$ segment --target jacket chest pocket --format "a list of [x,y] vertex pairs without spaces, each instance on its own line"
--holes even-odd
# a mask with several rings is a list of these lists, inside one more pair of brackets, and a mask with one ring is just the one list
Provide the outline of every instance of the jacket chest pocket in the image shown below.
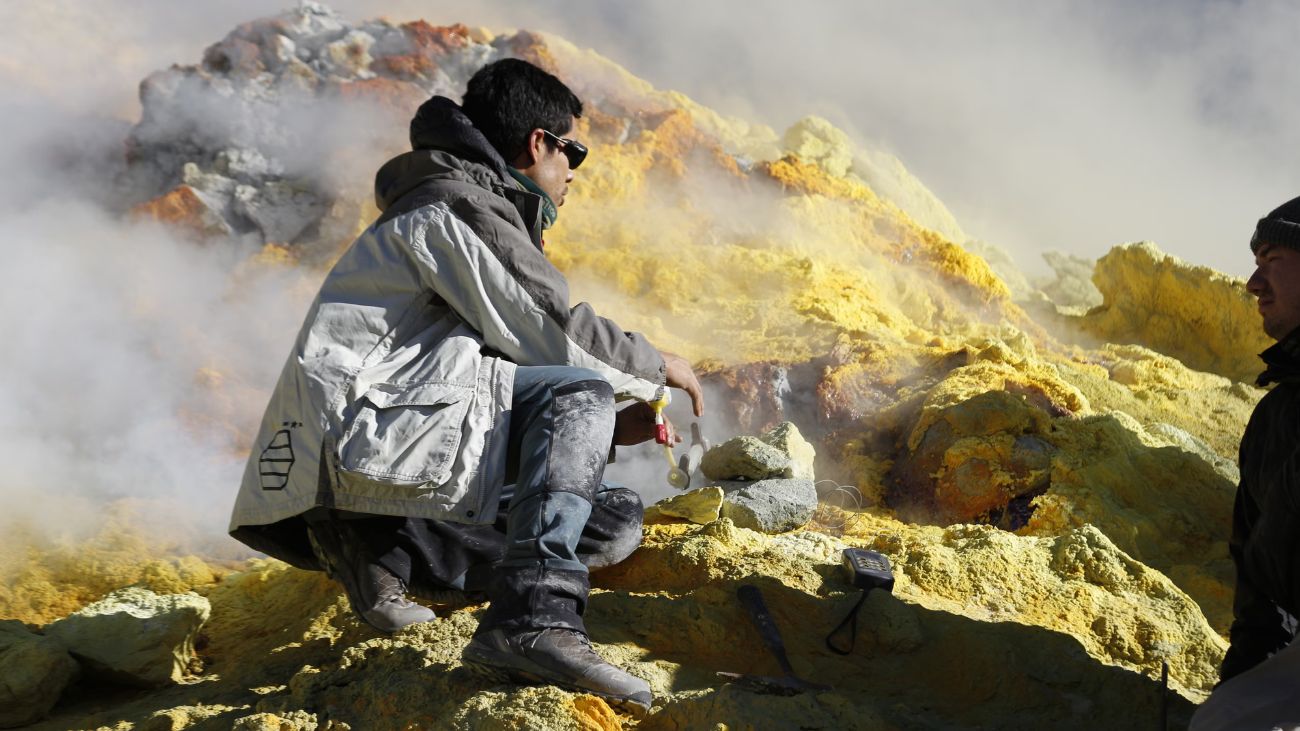
[[342,437],[338,449],[340,469],[391,484],[441,484],[449,478],[453,461],[460,444],[463,424],[473,392],[471,387],[448,384],[410,384],[398,385],[381,383],[371,387],[360,400],[352,422]]

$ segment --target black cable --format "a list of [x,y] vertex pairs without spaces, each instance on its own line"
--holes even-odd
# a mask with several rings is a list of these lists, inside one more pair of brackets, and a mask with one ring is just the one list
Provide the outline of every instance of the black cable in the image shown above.
[[[860,609],[866,599],[870,589],[866,589],[862,593],[861,597],[841,623],[834,628],[825,638],[825,643],[828,649],[840,655],[850,655],[856,642],[857,628],[857,620]],[[835,646],[832,639],[844,629],[846,625],[850,625],[850,632],[848,648],[844,649]]]

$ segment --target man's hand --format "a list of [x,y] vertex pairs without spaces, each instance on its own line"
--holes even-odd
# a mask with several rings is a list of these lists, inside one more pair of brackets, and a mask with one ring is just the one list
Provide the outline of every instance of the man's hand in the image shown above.
[[690,396],[693,406],[693,412],[696,417],[702,417],[704,412],[704,399],[701,386],[688,361],[680,356],[671,353],[660,351],[665,362],[667,377],[667,386],[683,390]]
[[[613,443],[618,446],[630,446],[655,439],[655,420],[654,409],[646,402],[637,402],[632,405],[617,412],[613,439]],[[681,437],[677,435],[673,426],[665,415],[664,420],[671,443],[681,443]]]

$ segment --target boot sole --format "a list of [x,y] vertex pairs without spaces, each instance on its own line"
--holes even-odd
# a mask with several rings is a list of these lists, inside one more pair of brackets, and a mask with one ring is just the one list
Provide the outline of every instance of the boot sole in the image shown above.
[[428,615],[419,619],[383,621],[375,619],[362,612],[358,612],[353,604],[351,607],[355,616],[364,623],[384,634],[391,635],[405,628],[416,624],[432,622],[437,619],[436,613],[429,611]]
[[[505,666],[492,662],[501,656],[496,657],[475,653],[480,656],[465,655],[461,657],[462,665],[475,676],[496,684],[552,685],[571,692],[589,694],[600,697],[616,709],[625,713],[637,720],[643,719],[649,712],[650,704],[642,702],[630,697],[621,696],[580,686],[540,674],[515,666]],[[501,659],[512,660],[515,656],[505,656]]]

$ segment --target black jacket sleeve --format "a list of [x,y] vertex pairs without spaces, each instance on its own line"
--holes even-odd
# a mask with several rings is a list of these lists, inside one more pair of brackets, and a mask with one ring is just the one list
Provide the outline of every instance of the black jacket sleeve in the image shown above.
[[[1294,636],[1286,627],[1283,605],[1294,609],[1300,596],[1300,585],[1296,584],[1297,550],[1300,546],[1300,513],[1294,504],[1300,496],[1300,472],[1297,468],[1300,450],[1289,457],[1276,484],[1268,486],[1249,485],[1244,474],[1235,499],[1230,550],[1237,574],[1233,608],[1234,620],[1230,629],[1230,647],[1220,668],[1221,682],[1252,668],[1288,644]],[[1262,505],[1255,502],[1260,487],[1266,487]]]

